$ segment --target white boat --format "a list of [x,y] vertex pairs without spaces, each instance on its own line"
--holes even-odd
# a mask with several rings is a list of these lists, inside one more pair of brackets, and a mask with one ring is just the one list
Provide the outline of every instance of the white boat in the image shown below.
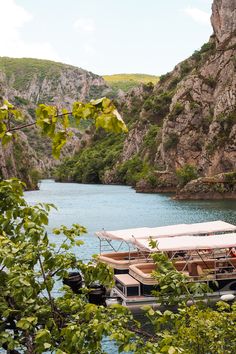
[[[236,231],[236,226],[219,220],[209,222],[189,224],[182,224],[152,228],[147,227],[121,230],[109,231],[103,230],[95,233],[100,242],[100,255],[98,256],[98,260],[107,264],[113,268],[115,273],[128,273],[129,265],[150,260],[150,253],[153,251],[148,247],[150,238],[159,242],[161,238],[181,236],[206,235],[223,233]],[[119,251],[125,246],[126,251]],[[111,252],[103,252],[108,249]]]
[[[102,253],[98,258],[98,260],[106,263],[113,267],[114,273],[115,286],[111,292],[111,297],[118,297],[124,306],[132,308],[138,308],[142,305],[147,304],[155,305],[156,301],[152,295],[152,291],[158,284],[153,275],[156,265],[152,262],[151,253],[156,252],[165,252],[174,263],[177,270],[184,273],[191,281],[206,282],[213,291],[212,298],[220,299],[221,296],[236,296],[236,258],[230,256],[232,248],[236,247],[236,233],[231,232],[236,230],[236,226],[220,221],[203,223],[174,225],[162,227],[134,229],[111,231],[104,231],[96,233],[100,240],[100,246],[105,239],[111,247],[111,242],[115,240],[128,245],[128,252],[116,252],[113,246],[114,253]],[[157,248],[153,249],[150,245],[150,239],[157,241]],[[130,251],[133,247],[136,251]]]

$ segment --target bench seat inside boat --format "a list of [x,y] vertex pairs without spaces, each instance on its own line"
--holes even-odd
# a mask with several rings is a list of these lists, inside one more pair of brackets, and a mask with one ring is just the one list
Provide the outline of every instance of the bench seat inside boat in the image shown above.
[[139,281],[143,284],[148,285],[154,285],[158,282],[153,278],[152,273],[156,269],[156,265],[153,263],[140,263],[138,264],[129,266],[129,274],[133,277]]
[[104,263],[108,264],[110,266],[115,269],[124,270],[129,268],[129,265],[143,262],[144,261],[147,254],[135,251],[133,252],[121,252],[103,253],[97,257],[97,260]]
[[[177,270],[193,279],[196,277],[196,279],[202,278],[209,279],[214,279],[216,270],[220,263],[227,271],[227,267],[236,267],[236,258],[226,258],[222,260],[209,259],[205,260],[199,259],[200,260],[195,259],[187,262],[185,261],[178,261],[174,262],[174,265]],[[139,281],[143,284],[149,285],[153,285],[157,283],[152,274],[152,272],[156,270],[157,266],[153,263],[142,263],[129,266],[129,274]],[[223,277],[227,277],[227,273],[224,273]],[[229,278],[231,273],[229,271]]]
[[[130,265],[129,270],[129,274],[132,275],[135,279],[139,280],[142,284],[149,285],[153,285],[157,284],[157,281],[153,276],[152,272],[156,270],[157,268],[156,264],[154,263],[139,263],[141,264]],[[183,270],[186,265],[185,261],[181,262],[176,262],[175,265],[176,269],[187,275],[188,275],[188,271],[187,270]]]
[[208,279],[212,274],[217,273],[218,270],[221,269],[225,268],[226,271],[230,268],[236,267],[236,258],[225,258],[223,259],[205,259],[207,260],[199,259],[195,259],[191,261],[188,262],[188,267],[189,275],[193,277],[200,277],[207,276]]

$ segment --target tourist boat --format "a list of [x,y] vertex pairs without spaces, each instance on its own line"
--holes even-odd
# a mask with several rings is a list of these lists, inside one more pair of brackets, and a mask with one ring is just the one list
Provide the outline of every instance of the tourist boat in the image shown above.
[[[134,229],[111,231],[104,231],[96,233],[100,240],[100,249],[102,249],[102,242],[107,241],[110,246],[112,241],[119,241],[120,244],[117,250],[113,245],[113,252],[107,253],[101,253],[97,260],[113,266],[114,272],[114,277],[115,285],[111,292],[111,299],[107,299],[108,304],[113,303],[117,299],[125,306],[134,309],[140,308],[140,306],[148,304],[154,305],[156,302],[155,298],[152,294],[152,290],[159,286],[152,272],[156,269],[157,265],[153,263],[151,255],[154,252],[165,252],[173,262],[176,270],[183,273],[192,281],[203,282],[207,283],[213,292],[207,295],[213,300],[219,300],[222,296],[232,298],[236,293],[236,258],[231,257],[231,251],[236,244],[236,226],[220,221],[203,223],[174,225],[163,227]],[[158,248],[154,249],[150,246],[150,239],[158,241]],[[120,252],[120,246],[125,243],[128,247],[128,251],[124,252]]]
[[[219,220],[209,222],[189,224],[182,224],[149,228],[147,227],[121,230],[109,231],[103,230],[95,233],[99,240],[100,244],[100,253],[98,257],[98,261],[104,262],[113,268],[115,274],[128,273],[130,265],[150,260],[150,255],[151,251],[140,247],[139,240],[146,240],[149,244],[149,239],[158,240],[161,238],[181,236],[206,235],[223,233],[236,231],[236,226]],[[108,250],[111,252],[103,252]]]

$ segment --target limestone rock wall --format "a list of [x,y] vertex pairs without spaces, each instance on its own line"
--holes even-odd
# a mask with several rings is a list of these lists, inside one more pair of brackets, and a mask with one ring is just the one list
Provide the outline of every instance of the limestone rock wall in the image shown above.
[[[196,52],[189,58],[176,66],[172,72],[165,75],[150,93],[144,95],[139,92],[126,95],[126,102],[125,111],[129,117],[132,113],[132,108],[138,103],[134,96],[142,97],[142,103],[139,102],[139,114],[136,124],[132,125],[124,146],[123,152],[119,162],[125,161],[137,153],[144,158],[150,155],[147,150],[143,151],[142,142],[146,135],[150,125],[157,124],[162,127],[162,133],[161,140],[157,138],[155,156],[153,164],[158,172],[159,169],[173,174],[173,181],[176,169],[181,168],[187,164],[195,165],[199,176],[212,176],[224,172],[236,170],[236,0],[214,0],[212,7],[212,13],[211,20],[214,32],[208,43],[202,46],[201,50]],[[170,97],[170,103],[165,106],[164,96],[166,100]],[[152,101],[150,107],[150,97]]]

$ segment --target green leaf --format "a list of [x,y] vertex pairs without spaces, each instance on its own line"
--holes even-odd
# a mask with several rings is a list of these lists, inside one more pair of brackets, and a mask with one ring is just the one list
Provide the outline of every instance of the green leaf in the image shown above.
[[6,145],[8,143],[12,140],[13,134],[9,132],[6,132],[2,137],[2,145]]
[[51,346],[51,344],[46,342],[46,343],[43,344],[43,345],[45,349],[49,349]]

